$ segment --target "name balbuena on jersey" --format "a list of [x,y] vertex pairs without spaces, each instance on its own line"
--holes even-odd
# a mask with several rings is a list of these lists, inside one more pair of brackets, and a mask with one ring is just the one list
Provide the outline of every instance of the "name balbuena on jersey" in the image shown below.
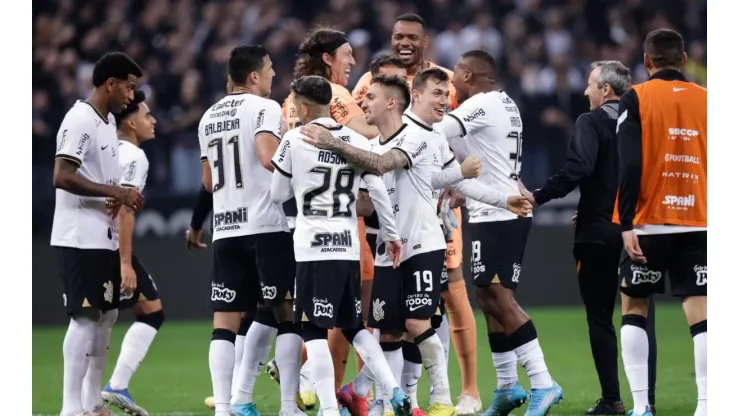
[[[498,191],[510,195],[519,195],[518,180],[521,167],[522,143],[522,123],[518,107],[504,91],[492,91],[487,93],[479,93],[469,98],[456,109],[446,115],[442,122],[435,124],[435,128],[444,133],[449,140],[463,135],[467,151],[482,160],[482,172],[478,180]],[[475,223],[516,219],[517,215],[505,209],[496,207],[467,198],[466,204],[470,213],[470,222]]]
[[[67,113],[57,134],[57,147],[55,157],[67,160],[78,165],[77,174],[93,182],[108,185],[117,185],[119,176],[119,162],[118,141],[114,116],[110,114],[104,119],[91,105],[84,101],[78,101]],[[118,249],[118,229],[116,220],[111,220],[106,211],[105,197],[86,197],[73,194],[61,189],[57,189],[51,240],[51,246],[70,247],[84,249],[106,249],[114,251]]]
[[[301,139],[299,128],[286,133],[281,144],[272,161],[276,173],[290,178],[297,206],[296,227],[294,237],[294,248],[296,261],[360,260],[360,244],[357,231],[356,198],[359,190],[362,171],[352,165],[342,156],[330,150],[322,150],[306,143]],[[311,123],[325,127],[336,137],[356,147],[368,150],[370,145],[367,139],[350,129],[339,124],[331,118],[320,118]]]
[[[382,155],[394,148],[401,150],[409,160],[409,168],[399,169],[384,174],[382,178],[390,196],[399,233],[402,239],[403,247],[402,262],[415,255],[432,251],[446,249],[446,243],[437,214],[438,199],[432,185],[432,177],[441,170],[446,162],[454,158],[444,137],[440,133],[415,128],[403,123],[402,128],[384,142],[378,137],[369,141],[371,151]],[[381,229],[378,240],[378,254],[376,258],[376,266],[391,266],[392,262],[382,246],[384,240]]]
[[288,231],[286,219],[281,207],[271,202],[270,194],[271,172],[262,166],[255,152],[255,136],[262,134],[271,134],[279,141],[281,136],[281,109],[277,102],[248,93],[227,95],[207,110],[200,122],[198,131],[201,153],[201,161],[209,163],[211,169],[213,201],[213,240],[232,237],[283,231]]

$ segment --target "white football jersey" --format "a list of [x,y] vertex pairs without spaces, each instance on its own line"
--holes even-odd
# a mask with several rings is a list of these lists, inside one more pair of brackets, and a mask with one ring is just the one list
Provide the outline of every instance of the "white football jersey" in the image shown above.
[[283,231],[288,232],[286,219],[281,207],[273,203],[270,197],[271,172],[262,166],[256,154],[254,140],[257,135],[266,133],[275,136],[275,140],[281,140],[281,108],[277,102],[248,93],[228,94],[207,110],[200,122],[198,130],[202,161],[209,163],[211,169],[213,201],[213,241],[224,238]]
[[[84,101],[77,101],[67,113],[61,124],[57,136],[56,158],[66,159],[80,166],[76,173],[95,183],[110,185],[118,185],[119,169],[118,141],[114,116],[110,113],[107,118],[102,117],[90,104]],[[60,189],[56,189],[56,199],[51,237],[51,245],[84,249],[99,249],[118,250],[118,236],[117,221],[111,220],[106,211],[105,197],[89,197],[79,196]]]
[[[454,157],[449,150],[446,139],[439,133],[403,124],[399,131],[382,143],[379,137],[370,141],[370,149],[379,154],[384,154],[394,148],[401,150],[408,159],[410,166],[406,169],[397,169],[382,176],[388,191],[395,214],[396,223],[402,239],[403,247],[402,262],[415,255],[436,250],[446,249],[446,243],[437,214],[438,199],[432,185],[432,178],[434,174],[441,171],[445,162]],[[385,251],[380,250],[383,254],[376,255],[376,266],[391,266],[392,262]],[[378,237],[378,244],[383,244],[382,229]]]
[[132,187],[136,189],[140,192],[144,190],[148,176],[149,164],[148,158],[143,150],[137,146],[125,140],[119,140],[119,160],[120,170],[119,185],[126,187]]
[[[518,180],[521,167],[522,145],[522,122],[517,105],[505,92],[499,90],[476,94],[465,101],[456,109],[447,114],[442,122],[434,125],[449,138],[464,136],[466,151],[482,160],[482,172],[478,180],[498,191],[513,195],[519,195]],[[516,219],[517,215],[505,209],[494,207],[467,197],[466,203],[470,214],[470,223],[497,221]]]
[[[358,261],[360,257],[360,248],[356,210],[356,201],[359,190],[362,171],[348,162],[342,155],[329,150],[323,150],[304,142],[301,137],[299,128],[286,133],[272,161],[276,170],[274,174],[281,174],[290,177],[298,212],[294,237],[295,261],[353,260]],[[368,140],[363,136],[329,118],[320,118],[312,122],[325,127],[337,138],[356,147],[369,150]]]

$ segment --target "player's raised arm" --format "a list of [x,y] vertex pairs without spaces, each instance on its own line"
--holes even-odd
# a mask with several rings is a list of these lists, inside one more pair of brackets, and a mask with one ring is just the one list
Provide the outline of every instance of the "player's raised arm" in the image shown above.
[[291,186],[292,172],[292,160],[291,151],[293,146],[290,137],[285,137],[278,150],[274,155],[270,163],[274,169],[272,177],[270,193],[272,201],[277,204],[281,204],[293,197],[293,187]]
[[270,100],[265,100],[266,104],[265,108],[258,113],[258,119],[256,122],[255,145],[255,151],[262,166],[271,171],[273,171],[272,159],[276,152],[282,136],[282,129],[283,123],[280,106],[277,102]]

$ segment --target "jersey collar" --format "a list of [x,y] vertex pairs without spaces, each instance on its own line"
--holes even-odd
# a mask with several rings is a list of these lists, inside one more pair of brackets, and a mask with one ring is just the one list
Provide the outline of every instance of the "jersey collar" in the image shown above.
[[404,112],[404,116],[405,116],[411,121],[423,129],[429,131],[429,132],[433,131],[433,128],[428,124],[422,120],[409,109]]
[[390,142],[395,138],[408,126],[405,122],[399,129],[384,141],[383,142],[382,137],[379,137],[379,143],[380,145],[384,145]]
[[649,79],[651,80],[655,79],[659,79],[667,81],[688,81],[685,77],[680,71],[672,69],[664,69],[659,71],[652,75]]
[[332,131],[341,130],[343,126],[331,118],[327,117],[321,117],[311,122],[310,124],[314,124],[323,127],[328,130]]

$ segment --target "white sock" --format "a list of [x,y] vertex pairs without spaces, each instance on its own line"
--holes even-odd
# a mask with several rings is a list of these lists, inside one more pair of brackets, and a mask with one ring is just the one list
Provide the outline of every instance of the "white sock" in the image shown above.
[[513,388],[518,380],[517,367],[518,360],[517,355],[514,351],[510,351],[502,353],[492,353],[492,357],[497,377],[497,389],[506,389]]
[[450,341],[451,341],[450,335],[449,324],[446,314],[442,316],[442,320],[441,324],[439,328],[435,330],[441,341],[443,345],[445,353],[446,360],[449,362]]
[[516,355],[519,362],[521,363],[530,379],[532,389],[545,389],[553,387],[553,382],[544,359],[544,355],[537,338],[514,349],[513,351]]
[[636,414],[642,414],[649,405],[648,392],[648,356],[649,352],[648,337],[646,331],[642,328],[632,325],[623,325],[621,328],[621,339],[622,355],[625,371],[633,397],[634,409]]
[[252,403],[253,399],[253,391],[256,383],[256,379],[260,372],[260,368],[264,365],[270,352],[271,346],[274,339],[277,334],[277,329],[257,322],[253,322],[250,327],[244,342],[244,353],[239,371],[239,384],[236,390],[232,401],[236,404]]
[[86,411],[92,412],[103,405],[102,392],[102,381],[107,361],[112,327],[114,325],[118,315],[118,309],[103,312],[101,320],[96,323],[97,338],[93,343],[90,352],[90,357],[86,374],[83,384],[83,406]]
[[299,411],[296,401],[296,394],[299,389],[302,347],[302,340],[301,336],[295,333],[285,333],[277,336],[275,358],[278,364],[279,362],[280,376],[281,406],[281,412],[285,412],[289,414],[294,414]]
[[126,389],[133,375],[141,362],[145,357],[158,331],[151,326],[140,322],[134,322],[126,333],[121,347],[121,351],[113,373],[110,380],[110,385],[112,389],[117,390]]
[[211,340],[209,352],[209,364],[212,381],[216,413],[223,412],[230,412],[231,382],[233,372],[235,355],[234,350],[235,346],[232,341],[221,339]]
[[417,396],[418,385],[418,381],[421,376],[422,364],[410,362],[411,361],[404,360],[401,382],[401,386],[404,391],[410,398],[412,409],[419,408]]
[[698,392],[698,403],[695,416],[707,416],[707,332],[703,332],[693,336],[696,381]]
[[352,381],[352,387],[354,392],[358,395],[362,397],[367,397],[372,387],[374,379],[372,372],[367,365],[363,365],[361,370]]
[[334,387],[334,370],[333,363],[327,339],[317,339],[305,343],[307,351],[308,359],[312,366],[311,370],[314,386],[322,413],[336,416],[339,414],[338,409],[338,404]]
[[[383,350],[383,354],[390,368],[396,383],[400,385],[404,364],[402,351],[400,342],[398,342],[398,348],[391,351]],[[393,413],[393,409],[390,400],[391,399],[390,392],[386,392],[386,397],[384,397],[384,413]]]
[[85,317],[71,318],[63,343],[64,372],[63,379],[63,399],[61,416],[73,416],[83,412],[82,395],[83,380],[86,374],[89,360],[88,355],[91,351],[93,343],[97,335],[97,322]]
[[434,391],[430,400],[430,404],[438,403],[450,406],[452,405],[447,369],[447,361],[445,356],[444,347],[438,335],[435,333],[418,344],[421,353],[423,366],[427,373]]
[[365,367],[368,367],[375,377],[375,382],[381,393],[384,396],[392,397],[393,389],[399,386],[379,344],[370,332],[365,329],[357,333],[351,343],[364,362]]
[[311,379],[310,364],[307,360],[302,366],[300,370],[300,375],[301,379],[299,385],[300,394],[301,393],[312,391],[314,391],[312,377]]
[[239,374],[240,369],[243,356],[244,356],[245,335],[237,335],[235,342],[235,355],[234,366],[232,376],[232,396],[235,395],[238,388]]

